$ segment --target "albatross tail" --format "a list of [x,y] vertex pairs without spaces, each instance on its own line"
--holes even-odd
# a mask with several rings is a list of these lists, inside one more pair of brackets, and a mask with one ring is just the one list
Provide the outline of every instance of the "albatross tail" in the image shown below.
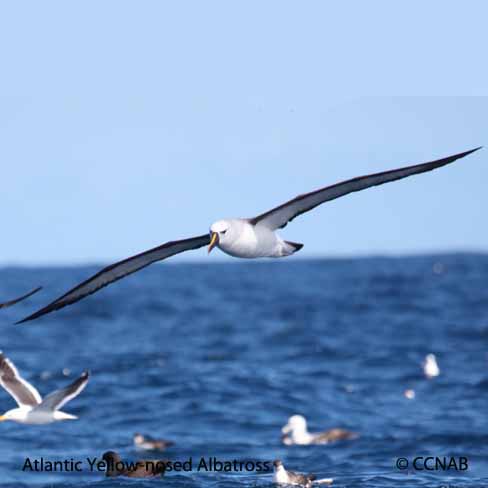
[[305,245],[301,243],[297,243],[289,241],[284,241],[284,242],[286,245],[286,250],[289,254],[287,255],[290,255],[300,250],[300,249]]

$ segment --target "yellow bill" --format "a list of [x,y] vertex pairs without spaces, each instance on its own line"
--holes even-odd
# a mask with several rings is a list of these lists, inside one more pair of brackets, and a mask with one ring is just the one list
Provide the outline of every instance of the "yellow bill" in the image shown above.
[[210,253],[214,247],[218,244],[219,240],[219,236],[218,233],[214,232],[213,231],[211,235],[211,239],[210,243],[208,247],[208,253]]

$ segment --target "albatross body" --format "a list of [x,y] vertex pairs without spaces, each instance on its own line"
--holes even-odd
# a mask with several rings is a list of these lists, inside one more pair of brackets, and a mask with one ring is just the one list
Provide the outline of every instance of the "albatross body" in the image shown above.
[[301,195],[253,218],[226,219],[217,221],[210,226],[210,232],[196,237],[175,241],[171,241],[108,266],[45,306],[17,323],[21,323],[32,320],[76,302],[108,285],[144,268],[153,263],[183,252],[207,246],[209,252],[217,246],[225,253],[238,258],[286,257],[300,250],[304,245],[282,239],[276,232],[284,227],[296,217],[324,203],[355,192],[433,170],[449,164],[472,153],[480,148],[475,149],[433,161],[354,178]]
[[89,378],[88,372],[84,372],[80,377],[67,387],[53,392],[42,399],[37,389],[20,376],[14,364],[0,352],[0,385],[16,400],[18,407],[10,410],[0,416],[0,422],[9,420],[25,424],[48,424],[56,421],[77,419],[77,417],[59,410],[61,407],[74,398],[85,388]]
[[294,243],[284,240],[271,229],[265,226],[255,225],[248,219],[228,219],[218,221],[210,227],[211,240],[209,247],[209,253],[216,245],[225,253],[234,257],[245,258],[280,257],[289,256],[303,247],[303,244]]

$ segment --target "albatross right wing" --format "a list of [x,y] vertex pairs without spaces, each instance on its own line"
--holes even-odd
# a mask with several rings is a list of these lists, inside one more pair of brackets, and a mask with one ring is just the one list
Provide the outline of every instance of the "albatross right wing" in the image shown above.
[[48,305],[18,322],[17,324],[23,323],[37,318],[41,316],[74,303],[110,284],[140,270],[153,263],[167,258],[185,251],[199,248],[209,244],[210,238],[209,234],[205,234],[200,236],[177,241],[171,241],[164,244],[111,265],[105,268],[52,302]]
[[434,161],[363,176],[354,178],[301,195],[258,216],[249,220],[254,225],[262,225],[273,230],[284,228],[288,223],[298,216],[324,203],[346,195],[350,193],[360,191],[375,186],[402,179],[413,175],[431,171],[451,163],[476,151],[481,147]]

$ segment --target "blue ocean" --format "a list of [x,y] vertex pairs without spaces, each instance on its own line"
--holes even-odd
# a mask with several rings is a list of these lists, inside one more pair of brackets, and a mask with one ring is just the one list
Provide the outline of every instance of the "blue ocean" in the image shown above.
[[[287,469],[333,478],[335,487],[488,487],[488,254],[419,255],[415,256],[308,260],[297,258],[251,262],[236,260],[219,263],[167,263],[152,266],[76,304],[38,320],[21,325],[12,324],[47,303],[98,270],[99,266],[52,268],[4,268],[0,270],[0,300],[11,298],[41,284],[45,289],[24,302],[0,312],[2,327],[1,349],[14,362],[22,374],[44,394],[70,383],[85,369],[92,371],[88,387],[63,409],[80,419],[39,426],[0,422],[0,487],[79,487],[152,486],[163,483],[169,487],[272,487],[272,473],[241,470],[196,469],[201,459],[257,463],[281,459]],[[125,460],[161,458],[192,463],[192,471],[168,472],[162,480],[105,479],[103,471],[91,469],[87,459],[100,458],[108,450],[118,451]],[[281,443],[281,428],[294,413],[306,416],[311,432],[341,427],[360,433],[360,438],[326,445],[286,446]],[[176,444],[161,454],[136,451],[131,440],[135,432],[172,440]],[[78,462],[79,469],[54,471],[26,469],[26,460]],[[421,364],[427,353],[435,353],[442,374],[434,379],[425,379]],[[15,401],[0,388],[0,411],[15,407]],[[455,466],[436,466],[425,458],[454,459]],[[407,469],[397,468],[399,458],[406,458]],[[414,390],[415,398],[406,398],[404,391]],[[464,469],[458,459],[466,458]]]

